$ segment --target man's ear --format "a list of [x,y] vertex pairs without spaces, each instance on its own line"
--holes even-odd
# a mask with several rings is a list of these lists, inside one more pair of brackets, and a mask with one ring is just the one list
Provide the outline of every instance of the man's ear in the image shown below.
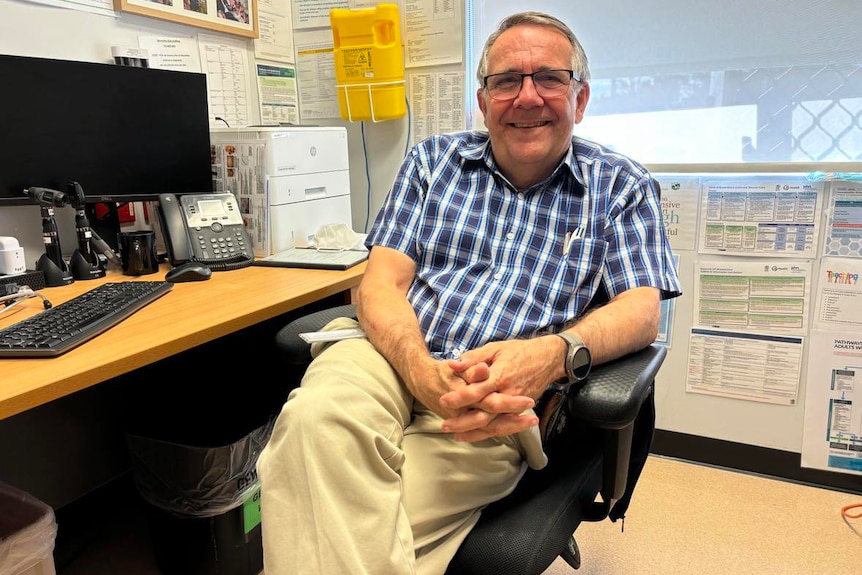
[[486,107],[487,105],[484,94],[484,88],[479,88],[476,93],[477,97],[477,101],[479,106],[479,108],[482,113],[483,117],[486,115]]
[[590,84],[582,84],[576,98],[575,112],[574,123],[577,124],[582,121],[590,96]]

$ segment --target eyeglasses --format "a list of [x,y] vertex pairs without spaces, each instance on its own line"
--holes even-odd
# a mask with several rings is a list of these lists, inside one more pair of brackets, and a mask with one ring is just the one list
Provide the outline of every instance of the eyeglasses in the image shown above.
[[573,70],[558,69],[544,70],[528,74],[524,73],[508,72],[488,75],[483,78],[484,85],[491,98],[502,101],[516,99],[522,87],[524,78],[528,77],[532,79],[537,93],[542,97],[548,97],[561,95],[567,92],[573,81],[580,82],[580,78],[575,75]]

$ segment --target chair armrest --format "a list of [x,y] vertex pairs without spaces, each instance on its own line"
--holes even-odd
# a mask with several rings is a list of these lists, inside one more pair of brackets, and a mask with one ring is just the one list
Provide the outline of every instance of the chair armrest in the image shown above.
[[646,348],[605,364],[593,368],[588,378],[583,385],[569,394],[569,410],[572,415],[595,426],[606,429],[620,429],[633,423],[644,400],[648,395],[655,377],[663,362],[667,352],[666,348],[657,344],[652,344]]
[[311,356],[310,345],[299,337],[300,333],[320,331],[328,322],[341,317],[356,318],[356,309],[354,304],[347,304],[310,313],[291,321],[277,332],[275,338],[275,346],[283,355],[285,361],[293,365],[304,367],[311,362]]
[[[629,471],[636,420],[646,400],[653,401],[652,396],[654,379],[664,360],[667,352],[666,348],[657,344],[652,344],[644,349],[595,368],[584,385],[569,393],[569,409],[570,415],[604,431],[602,486],[601,490],[602,502],[595,505],[587,520],[601,520],[607,517],[613,505],[625,495],[629,478]],[[652,442],[652,433],[654,426],[654,414],[651,409],[648,417],[653,418],[650,424],[648,441]]]

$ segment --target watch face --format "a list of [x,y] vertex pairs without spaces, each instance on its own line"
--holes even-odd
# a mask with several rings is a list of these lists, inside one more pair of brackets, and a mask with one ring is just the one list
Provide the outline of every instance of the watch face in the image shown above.
[[581,380],[587,377],[591,368],[591,355],[589,351],[586,347],[581,346],[575,350],[572,360],[571,367],[571,374],[574,375],[577,380]]
[[582,340],[572,334],[563,333],[556,334],[566,342],[567,348],[565,363],[566,378],[569,384],[583,380],[588,376],[591,368],[591,353]]

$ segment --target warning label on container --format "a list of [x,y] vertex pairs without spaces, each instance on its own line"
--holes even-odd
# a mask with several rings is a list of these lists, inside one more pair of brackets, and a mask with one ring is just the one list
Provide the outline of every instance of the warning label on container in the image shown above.
[[374,78],[374,72],[371,55],[371,47],[366,48],[349,48],[341,50],[342,62],[342,71],[347,78]]

